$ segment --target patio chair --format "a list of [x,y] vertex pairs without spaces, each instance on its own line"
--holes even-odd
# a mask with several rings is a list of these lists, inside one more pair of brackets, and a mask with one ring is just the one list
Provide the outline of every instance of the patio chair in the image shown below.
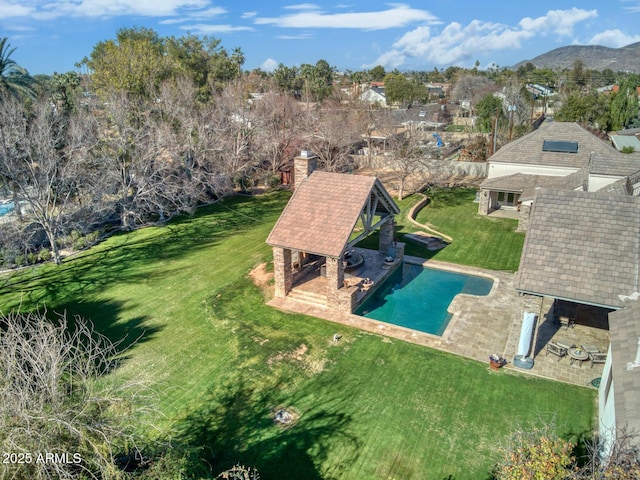
[[603,364],[605,363],[607,358],[607,354],[605,353],[589,353],[589,357],[591,364],[591,368],[595,364]]
[[575,324],[575,319],[567,316],[560,315],[556,317],[557,321],[561,327],[565,327],[566,329],[571,328],[573,328]]
[[567,348],[561,346],[554,342],[548,342],[546,346],[546,355],[547,357],[549,353],[551,353],[558,356],[558,360],[559,362],[561,358],[567,354]]

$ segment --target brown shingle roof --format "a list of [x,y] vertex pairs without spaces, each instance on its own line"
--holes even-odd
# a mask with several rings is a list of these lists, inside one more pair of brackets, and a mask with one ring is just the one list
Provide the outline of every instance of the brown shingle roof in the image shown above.
[[629,296],[639,291],[638,270],[640,259],[640,197],[587,192],[540,189],[535,197],[529,226],[522,254],[516,285],[517,290],[590,304],[618,308],[624,305],[620,296]]
[[640,324],[637,320],[640,315],[640,305],[637,301],[628,302],[624,309],[609,314],[609,324],[612,360],[612,371],[615,393],[615,409],[616,423],[618,428],[628,427],[628,432],[640,431],[640,368],[635,368],[627,371],[627,364],[634,361],[636,356],[640,334]]
[[325,256],[336,257],[341,255],[358,220],[361,212],[373,191],[382,197],[380,208],[386,207],[386,212],[397,214],[399,210],[380,182],[375,177],[314,171],[302,184],[297,187],[293,195],[267,239],[269,245],[297,250]]
[[[617,150],[577,124],[569,122],[552,122],[546,121],[536,130],[503,146],[492,156],[487,160],[492,163],[510,163],[536,165],[543,165],[574,168],[581,168],[587,166],[591,152],[601,153],[605,155],[612,154],[618,154]],[[543,152],[542,147],[545,140],[573,142],[578,142],[578,153]]]

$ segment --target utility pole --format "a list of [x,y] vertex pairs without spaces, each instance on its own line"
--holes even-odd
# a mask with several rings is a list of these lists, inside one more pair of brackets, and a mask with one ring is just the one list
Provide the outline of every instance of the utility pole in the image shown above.
[[513,115],[516,110],[516,105],[512,103],[508,106],[509,116],[509,136],[508,138],[510,142],[512,140],[513,122]]

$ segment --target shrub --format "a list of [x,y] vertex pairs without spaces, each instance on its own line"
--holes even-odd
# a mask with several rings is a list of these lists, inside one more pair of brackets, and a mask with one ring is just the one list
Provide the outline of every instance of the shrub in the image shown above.
[[565,479],[575,463],[575,459],[572,455],[574,444],[561,438],[557,434],[553,425],[546,425],[541,427],[535,427],[530,430],[519,430],[515,432],[505,446],[502,459],[498,464],[495,473],[495,480],[561,480]]

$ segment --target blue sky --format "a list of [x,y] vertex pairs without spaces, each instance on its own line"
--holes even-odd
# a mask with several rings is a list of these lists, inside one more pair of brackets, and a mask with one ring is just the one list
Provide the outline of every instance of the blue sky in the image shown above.
[[640,41],[640,0],[538,0],[531,2],[516,0],[438,0],[395,3],[373,0],[300,3],[282,0],[0,0],[0,28],[15,51],[11,57],[32,74],[62,72],[76,69],[74,65],[90,54],[96,42],[114,38],[118,28],[140,26],[154,29],[162,36],[180,36],[186,33],[212,36],[221,40],[224,47],[230,50],[239,46],[245,55],[245,69],[261,68],[270,72],[280,63],[293,66],[325,60],[339,69],[359,70],[381,65],[388,70],[429,70],[455,65],[472,68],[477,59],[483,69],[493,65],[510,66],[558,47],[575,44],[619,47]]

